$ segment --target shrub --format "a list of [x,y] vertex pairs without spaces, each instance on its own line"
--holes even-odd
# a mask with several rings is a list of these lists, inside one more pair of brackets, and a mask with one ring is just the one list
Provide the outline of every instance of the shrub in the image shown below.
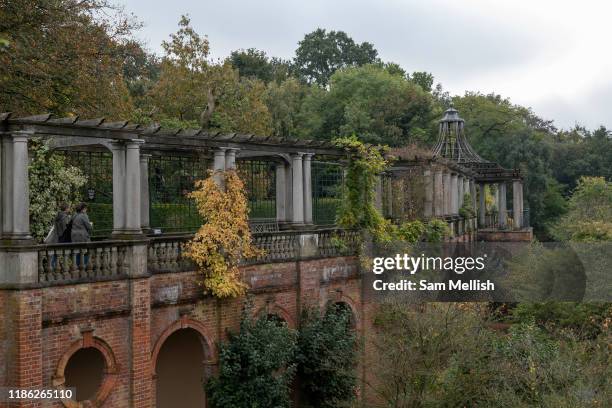
[[284,324],[264,316],[253,319],[251,303],[247,301],[244,307],[239,332],[230,335],[228,341],[221,345],[219,356],[219,375],[210,379],[206,386],[209,404],[213,408],[223,408],[228,407],[239,408],[290,407],[290,384],[295,373],[294,354],[296,350],[296,334]]
[[426,231],[426,226],[420,220],[414,220],[416,221],[405,222],[400,225],[397,231],[397,234],[400,239],[410,243],[415,243],[421,241]]
[[438,243],[450,235],[450,230],[447,223],[443,220],[439,219],[433,219],[428,222],[426,226],[425,235],[425,241],[433,243]]
[[302,318],[302,324],[298,339],[298,370],[303,399],[310,407],[331,408],[350,406],[355,397],[356,379],[356,336],[350,326],[351,322],[351,314],[350,309],[335,305],[330,305],[322,317],[318,309],[308,309],[304,311]]

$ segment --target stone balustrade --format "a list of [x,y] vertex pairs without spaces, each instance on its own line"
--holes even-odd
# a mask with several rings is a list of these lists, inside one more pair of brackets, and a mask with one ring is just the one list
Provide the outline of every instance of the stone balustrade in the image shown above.
[[[45,284],[64,283],[121,278],[129,275],[131,263],[141,261],[132,257],[145,256],[146,270],[150,273],[165,273],[191,271],[196,269],[195,264],[183,255],[184,244],[192,238],[191,233],[181,235],[166,235],[151,237],[146,241],[99,241],[95,242],[45,245],[38,246],[38,281]],[[253,234],[253,240],[256,247],[263,249],[263,253],[255,259],[249,260],[244,264],[256,264],[278,262],[289,262],[309,258],[319,258],[352,255],[356,253],[360,241],[358,232],[335,229],[325,229],[312,231],[286,231],[257,233]],[[130,252],[134,245],[143,245],[147,243],[146,250],[140,255]]]
[[100,241],[98,242],[57,244],[51,245],[42,245],[38,251],[38,270],[39,282],[69,282],[83,280],[92,280],[124,276],[129,273],[130,265],[130,257],[128,251],[132,244],[124,241]]

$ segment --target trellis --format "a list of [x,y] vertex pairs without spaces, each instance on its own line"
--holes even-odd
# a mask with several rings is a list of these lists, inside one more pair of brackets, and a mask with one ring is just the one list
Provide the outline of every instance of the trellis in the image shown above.
[[257,160],[242,160],[237,162],[237,166],[238,172],[245,185],[249,208],[249,218],[254,221],[276,221],[276,167],[277,163],[273,161]]
[[188,232],[197,230],[202,224],[202,219],[197,210],[195,201],[187,196],[194,190],[196,181],[207,177],[208,162],[203,156],[191,155],[193,156],[166,154],[162,155],[153,155],[149,160],[149,167],[150,224],[152,229],[158,229],[162,232]]
[[93,232],[93,237],[103,237],[111,234],[113,226],[113,208],[112,155],[109,151],[78,150],[62,150],[57,153],[64,155],[67,165],[79,168],[87,178],[87,182],[83,187],[81,191],[81,201],[85,202],[88,206],[88,216],[94,227]]
[[313,220],[315,224],[322,225],[334,224],[336,217],[342,198],[343,170],[339,164],[327,162],[315,161],[312,164],[312,183],[313,205]]

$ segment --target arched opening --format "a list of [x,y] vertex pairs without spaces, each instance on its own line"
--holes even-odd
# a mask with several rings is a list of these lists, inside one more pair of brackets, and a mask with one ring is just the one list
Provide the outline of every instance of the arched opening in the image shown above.
[[64,370],[65,383],[63,384],[68,388],[75,388],[77,394],[72,398],[78,401],[92,400],[101,386],[106,368],[106,363],[103,354],[97,349],[93,347],[88,347],[77,350],[69,359]]
[[179,405],[183,408],[204,408],[206,403],[204,390],[205,372],[205,349],[204,342],[201,336],[196,330],[189,328],[177,330],[165,340],[157,356],[156,367],[156,408],[173,408]]
[[327,309],[325,313],[332,313],[345,316],[348,316],[347,322],[348,326],[351,330],[355,330],[356,326],[356,319],[353,311],[351,307],[348,303],[342,301],[338,301],[330,304]]

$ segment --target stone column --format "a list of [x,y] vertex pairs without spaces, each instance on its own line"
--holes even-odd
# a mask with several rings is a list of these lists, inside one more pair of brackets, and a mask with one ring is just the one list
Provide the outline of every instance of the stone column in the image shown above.
[[450,186],[451,194],[451,214],[454,215],[458,214],[458,177],[456,173],[452,173],[454,174],[451,174],[451,182]]
[[287,194],[287,190],[286,171],[284,163],[277,163],[275,168],[276,178],[276,216],[277,222],[283,222],[287,221],[286,210]]
[[126,167],[125,190],[125,205],[126,209],[125,228],[125,233],[132,234],[141,234],[141,187],[140,162],[140,146],[145,140],[135,139],[126,143]]
[[463,197],[465,192],[464,191],[464,179],[462,175],[460,175],[459,174],[457,183],[458,191],[458,210],[463,207],[464,200]]
[[432,175],[431,169],[426,169],[423,176],[424,178],[424,216],[428,218],[432,216],[433,212],[434,192],[434,181]]
[[224,175],[221,173],[225,171],[226,161],[226,148],[215,148],[213,155],[213,177],[216,183],[224,190]]
[[148,163],[151,155],[147,154],[140,154],[140,183],[141,193],[140,202],[141,206],[140,207],[141,229],[146,233],[150,228],[150,202],[149,179]]
[[303,159],[303,183],[304,215],[304,224],[313,224],[312,197],[312,183],[311,166],[311,162],[313,154],[304,154]]
[[436,217],[440,217],[444,215],[444,195],[443,178],[443,174],[442,170],[436,169],[434,173],[434,214]]
[[[463,191],[464,195],[469,193],[471,198],[472,196],[470,189],[469,177],[464,177],[463,182]],[[470,203],[467,203],[470,207],[472,205],[471,201]],[[465,205],[466,203],[462,203]]]
[[498,184],[499,204],[498,208],[499,214],[499,224],[501,228],[505,228],[507,225],[507,215],[506,184],[507,183],[503,182]]
[[125,145],[120,142],[113,142],[111,145],[113,168],[113,235],[122,234],[126,227],[125,189],[126,165],[126,152]]
[[479,183],[478,188],[479,192],[479,199],[478,218],[479,226],[481,227],[485,227],[486,202],[486,195],[485,186],[487,186],[483,183]]
[[377,177],[375,189],[375,206],[378,211],[382,214],[384,215],[383,212],[383,188],[382,177],[381,175],[377,176]]
[[292,222],[293,218],[293,178],[292,163],[285,164],[285,179],[286,183],[285,194],[286,192],[285,199],[285,221]]
[[292,222],[296,225],[302,225],[304,222],[304,203],[303,172],[303,153],[295,153],[291,155],[292,163]]
[[236,155],[239,149],[235,148],[229,148],[226,150],[225,165],[225,170],[235,170],[236,168]]
[[452,211],[452,207],[451,180],[451,172],[444,172],[443,180],[444,190],[444,215],[451,215]]
[[476,184],[474,179],[469,179],[469,190],[471,197],[472,203],[471,201],[472,209],[476,212],[478,207],[477,202],[477,197]]
[[1,171],[2,189],[2,238],[13,240],[30,240],[29,219],[29,207],[28,146],[29,132],[14,132],[3,136],[2,143],[2,167]]
[[522,180],[518,179],[513,181],[513,216],[516,229],[521,229],[523,226],[523,189]]

